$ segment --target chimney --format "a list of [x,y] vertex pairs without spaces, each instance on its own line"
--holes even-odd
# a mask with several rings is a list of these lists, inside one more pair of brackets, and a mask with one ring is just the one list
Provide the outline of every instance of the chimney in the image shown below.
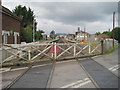
[[110,32],[110,28],[108,31]]
[[0,5],[3,5],[1,3],[3,2],[0,0]]
[[80,32],[80,28],[78,26],[78,32]]

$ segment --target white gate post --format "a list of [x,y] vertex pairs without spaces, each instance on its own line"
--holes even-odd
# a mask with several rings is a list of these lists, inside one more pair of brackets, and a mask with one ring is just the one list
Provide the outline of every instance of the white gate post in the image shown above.
[[[53,60],[54,58],[54,53],[51,53]],[[54,45],[53,41],[52,43],[52,46],[51,47],[55,46]]]
[[74,57],[76,57],[76,44],[74,44]]
[[29,45],[28,54],[28,59],[30,62],[31,58],[31,52],[30,47]]
[[54,59],[56,60],[57,55],[56,50],[56,41],[54,44]]

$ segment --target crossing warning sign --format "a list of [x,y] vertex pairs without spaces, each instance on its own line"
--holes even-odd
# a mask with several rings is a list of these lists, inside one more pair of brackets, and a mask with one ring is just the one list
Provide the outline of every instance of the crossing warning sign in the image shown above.
[[[53,53],[54,53],[55,46],[53,46],[50,48],[50,52]],[[60,50],[59,46],[56,46],[56,52],[57,54]]]

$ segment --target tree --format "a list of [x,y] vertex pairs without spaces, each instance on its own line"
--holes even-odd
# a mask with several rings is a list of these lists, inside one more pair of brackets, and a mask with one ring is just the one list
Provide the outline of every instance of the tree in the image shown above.
[[96,32],[95,35],[100,35],[101,33],[100,32]]
[[112,32],[106,31],[105,31],[101,34],[106,34],[107,36],[112,37]]
[[120,43],[120,27],[116,27],[112,32],[113,33],[114,31],[114,36],[116,40],[118,40],[119,45]]
[[23,40],[27,42],[28,44],[28,42],[32,42],[32,40],[33,40],[31,36],[32,36],[33,32],[32,31],[32,25],[29,25],[23,29],[23,33],[24,31],[23,36],[24,36]]
[[50,37],[51,39],[55,39],[56,35],[55,36],[55,31],[53,29],[50,33]]
[[43,30],[39,30],[37,31],[36,32],[36,40],[41,40],[43,38],[42,33],[44,33],[44,31]]
[[[25,6],[18,5],[20,6],[16,6],[14,10],[12,12],[16,14],[16,15],[22,19],[21,24],[21,29],[20,34],[22,43],[23,42],[31,42],[31,40],[29,40],[25,37],[29,36],[29,38],[34,38],[31,36],[34,36],[30,34],[32,33],[25,33],[29,31],[25,31],[27,27],[28,29],[28,26],[30,31],[28,32],[33,32],[30,30],[33,30],[33,21],[35,18],[34,12],[29,8],[28,8]],[[35,30],[37,25],[37,24],[35,21]]]

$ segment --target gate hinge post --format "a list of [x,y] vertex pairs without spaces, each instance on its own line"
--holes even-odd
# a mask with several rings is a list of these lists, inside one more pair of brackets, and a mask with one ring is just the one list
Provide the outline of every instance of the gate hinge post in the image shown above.
[[89,42],[89,55],[91,52],[91,44]]
[[54,58],[56,61],[57,56],[56,49],[56,41],[54,44]]
[[31,50],[29,49],[31,49],[29,45],[28,48],[29,46],[28,51],[28,59],[30,62],[31,58]]
[[74,57],[76,57],[76,44],[74,44]]
[[103,56],[104,51],[103,40],[101,40],[101,53]]

